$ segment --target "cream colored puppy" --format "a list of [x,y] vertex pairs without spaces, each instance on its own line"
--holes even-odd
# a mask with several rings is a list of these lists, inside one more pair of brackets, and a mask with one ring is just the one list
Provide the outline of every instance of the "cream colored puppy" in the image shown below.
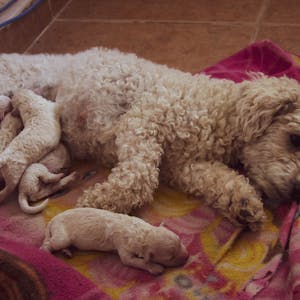
[[67,176],[63,177],[64,173],[59,172],[63,172],[70,167],[70,156],[67,149],[62,143],[57,148],[51,152],[38,163],[33,163],[27,168],[22,177],[19,186],[19,195],[18,199],[20,207],[24,213],[34,214],[43,210],[48,205],[48,198],[40,204],[35,206],[30,206],[29,201],[33,202],[44,198],[64,188],[76,179],[76,171]]
[[164,271],[164,266],[172,267],[181,265],[185,263],[188,257],[188,252],[176,234],[162,226],[155,227],[136,217],[111,212],[93,208],[75,208],[63,212],[54,217],[49,223],[47,227],[44,241],[41,249],[51,252],[59,250],[64,250],[72,245],[81,250],[117,251],[120,257],[122,262],[126,265],[146,270],[153,274],[158,275]]
[[[19,113],[22,122],[24,126],[23,130],[10,142],[0,155],[0,169],[2,177],[5,182],[5,188],[0,191],[0,201],[3,201],[14,189],[17,185],[23,173],[30,164],[38,161],[58,145],[61,135],[61,131],[58,110],[55,103],[49,101],[29,90],[24,89],[15,92],[11,100],[14,111]],[[8,138],[13,138],[11,133]],[[13,123],[9,122],[8,127]],[[16,129],[13,133],[15,135]]]

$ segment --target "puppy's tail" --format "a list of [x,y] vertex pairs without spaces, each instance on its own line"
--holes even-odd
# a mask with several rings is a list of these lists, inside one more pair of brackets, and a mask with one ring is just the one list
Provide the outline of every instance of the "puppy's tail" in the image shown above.
[[48,199],[44,200],[41,204],[34,206],[30,206],[28,202],[28,198],[26,194],[20,192],[18,200],[20,207],[22,211],[28,214],[35,214],[41,212],[46,207],[48,203]]

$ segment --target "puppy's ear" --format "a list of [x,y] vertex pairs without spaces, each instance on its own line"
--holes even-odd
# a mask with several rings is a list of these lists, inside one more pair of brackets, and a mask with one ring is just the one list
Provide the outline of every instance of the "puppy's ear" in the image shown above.
[[276,117],[289,113],[296,109],[299,104],[299,83],[291,79],[283,77],[284,78],[273,78],[263,77],[254,81],[246,81],[239,84],[240,88],[240,99],[237,104],[237,121],[236,125],[239,129],[242,137],[245,142],[249,142],[262,135],[267,128],[272,124]]

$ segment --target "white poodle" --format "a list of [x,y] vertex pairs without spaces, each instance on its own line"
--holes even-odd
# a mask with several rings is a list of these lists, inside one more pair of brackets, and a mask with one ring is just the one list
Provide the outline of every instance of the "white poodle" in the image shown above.
[[[272,78],[261,76],[238,84],[229,80],[213,79],[204,75],[193,75],[153,63],[118,51],[96,48],[73,55],[29,55],[7,54],[0,55],[0,94],[7,95],[18,87],[45,90],[44,96],[55,95],[62,123],[62,137],[75,157],[83,159],[95,158],[112,167],[112,171],[106,182],[97,184],[86,191],[78,201],[78,205],[101,208],[125,213],[152,201],[154,192],[158,185],[159,179],[183,191],[203,199],[211,206],[219,209],[221,213],[237,224],[246,224],[253,230],[257,229],[265,219],[261,197],[276,199],[292,199],[300,195],[300,86],[297,81],[286,77]],[[236,171],[241,166],[242,174]]]
[[57,215],[48,223],[44,241],[41,249],[51,252],[54,251],[63,250],[70,255],[72,254],[67,248],[72,245],[81,250],[117,251],[123,263],[130,266],[146,270],[153,274],[158,275],[164,271],[164,266],[172,267],[179,266],[185,263],[188,258],[188,252],[176,234],[162,226],[155,227],[136,217],[111,212],[104,210],[92,208],[75,208],[63,212]]

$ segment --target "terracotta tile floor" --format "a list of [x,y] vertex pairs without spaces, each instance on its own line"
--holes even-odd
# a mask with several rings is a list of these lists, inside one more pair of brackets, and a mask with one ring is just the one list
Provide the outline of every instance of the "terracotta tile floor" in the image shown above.
[[[43,5],[49,5],[54,17],[48,26],[27,48],[27,52],[32,53],[48,52],[53,53],[76,52],[94,46],[103,46],[136,53],[140,56],[161,63],[187,71],[194,72],[213,64],[253,42],[262,39],[271,39],[285,49],[300,54],[300,0],[125,0],[70,0],[47,0]],[[24,47],[20,46],[15,51],[22,52]]]

